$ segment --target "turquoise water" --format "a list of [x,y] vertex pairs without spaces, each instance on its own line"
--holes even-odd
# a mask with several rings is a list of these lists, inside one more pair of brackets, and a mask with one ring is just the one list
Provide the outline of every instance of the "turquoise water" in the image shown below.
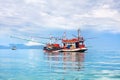
[[5,49],[1,49],[0,52],[0,80],[120,80],[120,51],[96,51],[88,50],[87,52],[83,53],[72,52],[62,53],[46,53],[41,50],[37,49],[21,49],[13,50]]

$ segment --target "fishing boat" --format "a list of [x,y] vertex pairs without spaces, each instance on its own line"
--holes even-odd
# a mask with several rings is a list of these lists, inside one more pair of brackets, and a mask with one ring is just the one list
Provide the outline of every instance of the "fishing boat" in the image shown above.
[[64,38],[58,40],[61,40],[62,44],[62,46],[59,45],[61,44],[54,44],[56,43],[49,44],[51,43],[47,44],[44,48],[44,51],[48,51],[47,52],[49,51],[52,52],[50,51],[55,52],[83,52],[87,50],[87,49],[84,43],[84,39],[81,35],[80,37],[80,31],[78,28],[78,37],[70,39],[67,39],[65,35]]
[[[80,34],[80,29],[78,29],[78,35],[70,39],[66,37],[66,33],[65,32],[63,38],[59,38],[50,36],[49,38],[43,37],[35,37],[37,38],[48,39],[51,41],[49,42],[46,44],[47,43],[43,43],[41,44],[45,44],[44,48],[43,49],[44,51],[49,52],[83,52],[87,50],[87,48],[84,43],[85,40],[84,39]],[[11,37],[11,38],[15,38],[29,41],[41,43],[42,42],[40,42],[31,40],[18,37],[12,36]],[[16,50],[16,47],[13,47],[12,50]],[[57,42],[59,39],[61,43],[57,43]],[[54,42],[51,40],[56,40]]]

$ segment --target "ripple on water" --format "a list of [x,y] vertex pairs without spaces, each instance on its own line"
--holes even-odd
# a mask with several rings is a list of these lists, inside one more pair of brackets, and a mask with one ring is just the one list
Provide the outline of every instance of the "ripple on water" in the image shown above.
[[39,50],[19,50],[11,54],[11,52],[9,53],[10,52],[6,50],[3,52],[8,54],[4,54],[0,55],[0,80],[119,80],[120,78],[119,73],[120,75],[120,67],[119,69],[120,63],[120,54],[116,53],[118,52],[110,51],[97,51],[93,51],[86,53],[82,54],[72,53],[57,53],[51,54],[53,53],[48,54],[48,53],[46,54]]

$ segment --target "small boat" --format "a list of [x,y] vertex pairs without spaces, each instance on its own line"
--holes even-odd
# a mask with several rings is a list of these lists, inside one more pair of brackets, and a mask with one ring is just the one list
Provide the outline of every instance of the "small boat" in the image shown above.
[[13,45],[12,50],[16,50],[16,46],[14,46]]

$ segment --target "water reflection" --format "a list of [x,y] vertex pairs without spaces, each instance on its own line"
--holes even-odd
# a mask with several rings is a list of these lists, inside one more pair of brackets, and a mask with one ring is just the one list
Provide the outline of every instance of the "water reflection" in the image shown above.
[[48,63],[50,68],[51,69],[56,71],[57,70],[62,71],[60,70],[67,71],[79,71],[83,69],[84,67],[84,63],[83,65],[84,59],[84,54],[86,53],[74,52],[68,52],[56,53],[52,53],[48,52],[50,53],[44,53],[45,55],[45,61],[46,59]]

